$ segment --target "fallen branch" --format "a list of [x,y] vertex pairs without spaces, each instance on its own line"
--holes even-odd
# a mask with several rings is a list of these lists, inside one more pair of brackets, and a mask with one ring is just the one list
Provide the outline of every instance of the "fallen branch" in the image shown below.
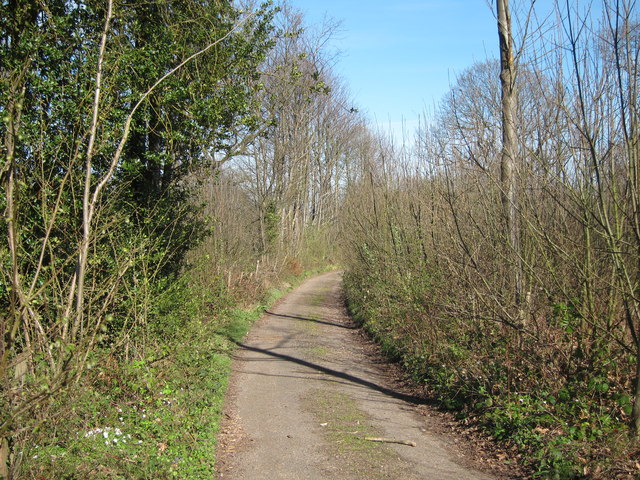
[[417,446],[416,445],[416,443],[412,441],[400,440],[392,439],[388,438],[368,437],[366,437],[365,440],[368,441],[386,443],[392,443],[405,445],[413,447]]

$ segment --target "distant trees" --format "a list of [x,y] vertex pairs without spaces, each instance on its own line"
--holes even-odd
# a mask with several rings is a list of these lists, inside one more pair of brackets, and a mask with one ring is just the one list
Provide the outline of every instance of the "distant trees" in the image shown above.
[[[334,252],[338,210],[346,187],[349,167],[360,130],[365,128],[363,120],[351,103],[345,88],[333,72],[332,54],[327,48],[336,27],[330,22],[309,30],[300,13],[284,4],[276,20],[278,30],[276,44],[261,68],[260,91],[256,98],[254,116],[261,119],[260,133],[244,144],[242,151],[223,167],[219,181],[213,177],[205,189],[219,199],[206,209],[213,219],[214,235],[207,240],[198,254],[219,255],[219,271],[224,271],[230,266],[237,270],[240,263],[253,264],[255,273],[279,271],[287,267],[318,261]],[[238,215],[212,205],[225,201],[218,196],[241,198],[242,213]],[[243,261],[222,252],[232,244],[243,251]],[[232,238],[225,236],[227,228],[242,233],[244,247],[240,247],[237,235]],[[244,278],[246,273],[241,267],[237,273]]]
[[[268,134],[254,144],[244,169],[253,173],[252,185],[259,214],[261,247],[264,252],[269,250],[271,242],[276,241],[280,248],[293,256],[297,254],[302,244],[307,226],[318,226],[333,220],[336,208],[332,204],[341,179],[348,130],[360,120],[349,112],[348,99],[341,91],[342,87],[331,71],[331,60],[323,47],[333,33],[333,26],[325,26],[318,34],[304,30],[300,14],[288,11],[282,16],[286,23],[282,29],[285,33],[265,66],[263,106],[273,124]],[[273,227],[272,234],[267,233]]]

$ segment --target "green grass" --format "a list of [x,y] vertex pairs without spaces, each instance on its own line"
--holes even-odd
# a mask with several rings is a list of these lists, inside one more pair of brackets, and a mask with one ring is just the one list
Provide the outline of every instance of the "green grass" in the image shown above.
[[317,335],[320,329],[320,325],[316,321],[322,320],[319,315],[311,314],[306,316],[310,320],[302,320],[297,323],[297,328],[302,331],[310,335]]
[[308,349],[309,353],[314,357],[319,358],[324,358],[328,356],[331,350],[326,347],[322,346],[316,346],[318,347],[313,347]]
[[103,479],[211,479],[214,473],[215,462],[213,455],[224,394],[227,387],[231,346],[226,338],[217,333],[211,324],[199,324],[182,333],[182,341],[160,359],[149,358],[130,362],[115,359],[111,351],[98,354],[97,367],[86,376],[82,384],[58,399],[52,410],[58,412],[59,418],[44,425],[34,438],[35,442],[25,447],[20,478]]
[[[248,310],[234,309],[229,296],[223,291],[210,292],[192,291],[185,287],[177,288],[162,300],[162,316],[155,318],[155,327],[147,332],[154,340],[145,342],[143,350],[104,347],[94,352],[89,364],[93,365],[76,385],[57,396],[54,402],[42,406],[40,413],[13,441],[14,478],[29,480],[92,480],[96,479],[125,480],[209,480],[215,477],[215,460],[216,440],[223,403],[229,379],[232,353],[259,316],[278,299],[314,272],[306,272],[296,278],[287,278],[289,284],[283,289],[272,288],[256,306]],[[318,328],[312,321],[307,328]]]
[[310,302],[313,307],[318,307],[323,306],[326,301],[326,296],[327,298],[328,291],[323,292],[321,290],[320,292],[312,297],[311,302]]

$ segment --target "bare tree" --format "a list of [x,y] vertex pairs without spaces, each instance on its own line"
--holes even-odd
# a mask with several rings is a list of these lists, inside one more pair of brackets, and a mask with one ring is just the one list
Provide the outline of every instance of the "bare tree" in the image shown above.
[[514,257],[514,285],[515,303],[518,307],[522,299],[522,273],[520,235],[518,220],[518,211],[516,191],[517,165],[515,158],[517,148],[516,130],[514,121],[516,106],[516,73],[514,59],[514,50],[509,0],[497,0],[496,4],[500,53],[500,68],[502,131],[501,175],[502,187],[502,200],[509,241]]

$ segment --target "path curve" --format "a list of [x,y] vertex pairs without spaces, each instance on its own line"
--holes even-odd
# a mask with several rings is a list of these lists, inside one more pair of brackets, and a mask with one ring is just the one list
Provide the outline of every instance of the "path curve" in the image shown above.
[[[490,480],[496,478],[464,466],[461,453],[455,453],[452,441],[431,431],[415,400],[389,386],[381,367],[372,361],[343,305],[340,272],[330,272],[309,279],[282,299],[262,317],[239,348],[233,368],[231,386],[218,448],[218,478],[235,480],[286,479],[385,479]],[[408,444],[367,441],[371,438],[402,441]]]

